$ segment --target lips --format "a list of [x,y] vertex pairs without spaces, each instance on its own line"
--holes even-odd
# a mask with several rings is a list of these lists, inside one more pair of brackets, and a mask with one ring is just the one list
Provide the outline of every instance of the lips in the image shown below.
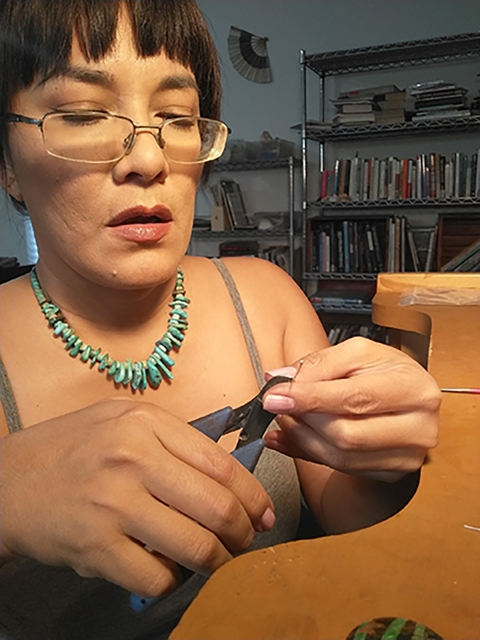
[[170,210],[163,205],[160,205],[150,208],[142,206],[137,206],[123,210],[112,219],[107,226],[111,229],[111,233],[118,239],[139,245],[150,245],[155,244],[164,238],[169,232],[172,226],[172,215]]
[[171,211],[166,207],[162,205],[158,205],[150,208],[142,206],[137,206],[126,209],[117,214],[108,224],[109,227],[116,227],[124,225],[149,225],[170,222],[172,219]]

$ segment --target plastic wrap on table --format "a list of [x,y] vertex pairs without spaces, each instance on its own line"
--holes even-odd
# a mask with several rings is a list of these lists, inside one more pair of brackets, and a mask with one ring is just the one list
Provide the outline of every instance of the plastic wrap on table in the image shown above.
[[480,289],[476,288],[468,288],[456,289],[444,287],[427,288],[417,286],[405,292],[399,297],[398,302],[399,306],[425,305],[462,306],[473,306],[480,305]]

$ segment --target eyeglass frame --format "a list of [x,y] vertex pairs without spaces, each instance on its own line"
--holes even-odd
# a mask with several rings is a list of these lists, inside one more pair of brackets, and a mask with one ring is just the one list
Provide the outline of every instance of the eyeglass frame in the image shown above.
[[[162,151],[164,151],[165,142],[162,136],[162,129],[168,124],[176,121],[180,119],[192,119],[213,122],[225,126],[227,131],[227,136],[233,132],[228,125],[222,121],[214,119],[198,116],[182,115],[167,118],[157,126],[156,124],[144,125],[138,124],[133,120],[127,116],[111,113],[107,111],[89,110],[75,110],[71,111],[50,111],[44,114],[40,119],[34,118],[11,112],[6,113],[4,117],[8,122],[13,123],[31,124],[38,126],[42,134],[42,138],[46,152],[50,156],[69,161],[91,164],[105,164],[117,162],[131,152],[137,139],[137,129],[152,129],[157,130],[156,134],[151,133]],[[132,125],[133,131],[123,152],[119,157],[109,160],[89,160],[70,158],[56,155],[49,151],[46,144],[43,123],[49,115],[85,115],[92,114],[105,115],[127,121]],[[197,160],[189,162],[174,160],[168,157],[168,153],[164,153],[168,160],[181,164],[199,164],[216,160],[221,154],[218,157],[211,160]]]

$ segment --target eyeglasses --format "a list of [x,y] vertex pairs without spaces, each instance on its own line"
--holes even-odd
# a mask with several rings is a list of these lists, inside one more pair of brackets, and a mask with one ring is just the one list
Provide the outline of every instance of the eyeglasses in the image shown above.
[[40,120],[13,113],[6,114],[7,122],[37,125],[41,130],[46,151],[49,155],[66,160],[89,163],[103,163],[117,161],[132,151],[139,130],[144,130],[152,134],[168,160],[184,164],[204,163],[220,157],[224,150],[229,129],[225,123],[215,120],[193,116],[181,116],[169,118],[158,125],[139,125],[127,117],[100,111],[83,110],[65,112],[59,111],[46,113]]

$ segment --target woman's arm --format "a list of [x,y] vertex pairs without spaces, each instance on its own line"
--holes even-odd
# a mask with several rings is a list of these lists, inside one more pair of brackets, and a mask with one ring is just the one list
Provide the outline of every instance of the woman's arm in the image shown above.
[[[391,516],[403,507],[414,494],[418,481],[418,472],[430,448],[437,443],[438,416],[441,394],[433,378],[417,363],[405,354],[393,348],[362,338],[353,338],[331,348],[316,313],[303,293],[286,274],[268,265],[265,269],[268,274],[269,290],[275,292],[282,303],[280,308],[267,315],[267,320],[284,318],[283,342],[284,364],[294,364],[295,382],[274,387],[264,400],[264,407],[283,415],[279,420],[281,430],[266,433],[267,445],[295,458],[303,491],[310,507],[325,530],[335,533],[362,528]],[[262,267],[257,265],[255,283],[257,294],[267,285],[262,282]]]

